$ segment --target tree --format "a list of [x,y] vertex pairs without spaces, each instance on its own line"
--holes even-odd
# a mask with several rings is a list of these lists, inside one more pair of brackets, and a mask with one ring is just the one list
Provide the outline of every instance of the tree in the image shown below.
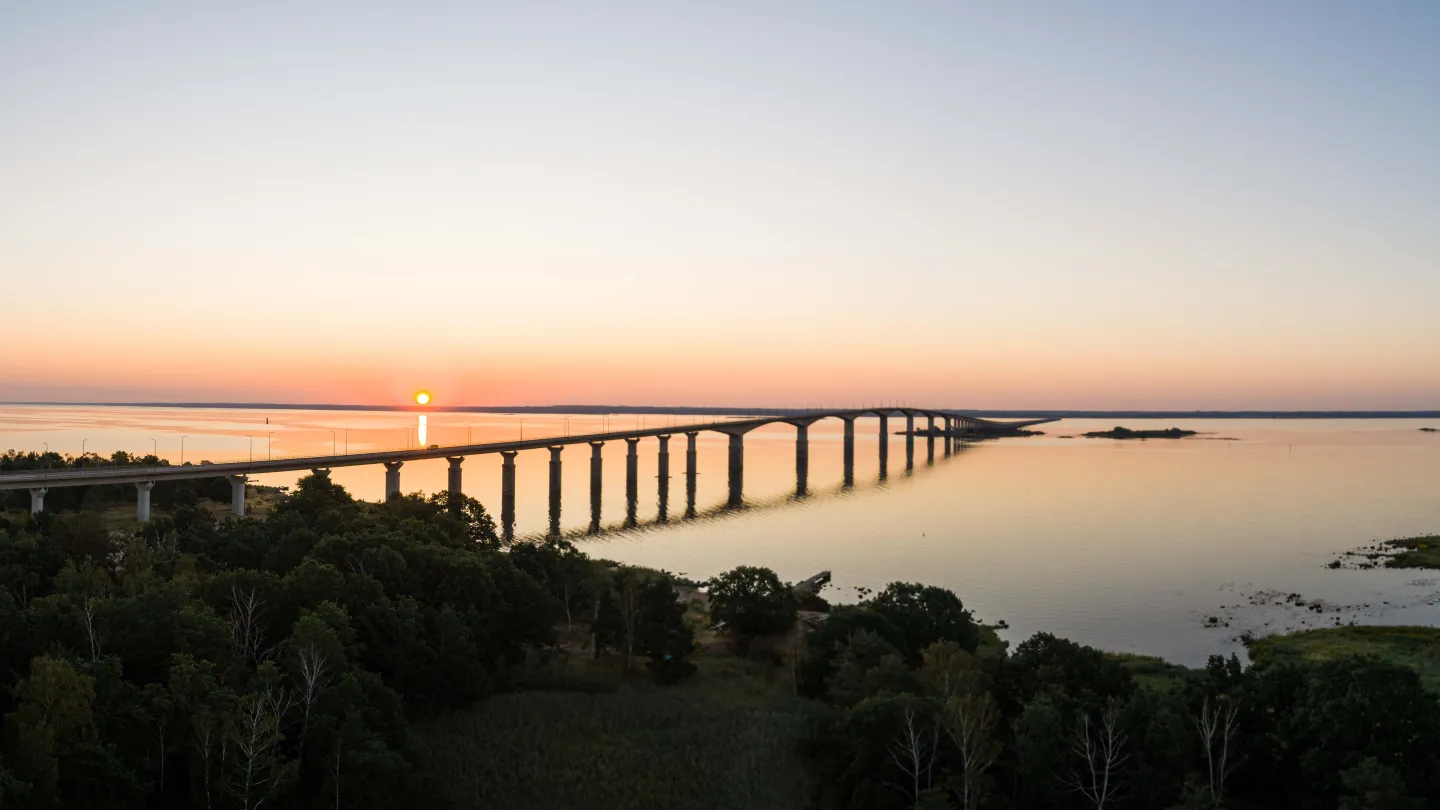
[[53,802],[57,794],[60,772],[60,761],[95,736],[94,708],[95,678],[82,674],[69,662],[48,656],[41,656],[32,660],[29,674],[16,688],[17,708],[4,719],[5,749],[16,776],[30,783],[38,804],[42,806]]
[[1199,714],[1194,721],[1206,759],[1205,787],[1214,806],[1219,807],[1224,803],[1225,783],[1240,763],[1238,753],[1235,749],[1238,730],[1238,707],[1234,701],[1219,699],[1212,701],[1208,696],[1203,699]]
[[1081,714],[1073,743],[1073,751],[1080,761],[1078,769],[1072,771],[1067,783],[1097,810],[1103,810],[1108,805],[1112,806],[1118,798],[1121,788],[1120,773],[1128,757],[1126,749],[1126,735],[1119,728],[1117,713],[1112,709],[1106,709],[1101,715],[1098,723],[1092,723],[1088,715]]
[[953,695],[944,702],[942,720],[946,733],[955,746],[960,758],[960,807],[964,810],[973,810],[983,805],[986,795],[986,775],[1003,748],[991,735],[999,716],[994,700],[987,692],[962,692]]
[[708,584],[711,620],[738,634],[745,640],[756,636],[786,633],[794,624],[799,602],[792,588],[784,582],[769,568],[741,566],[711,579]]
[[1366,757],[1356,765],[1342,772],[1340,778],[1346,792],[1339,800],[1338,810],[1420,810],[1426,805],[1423,800],[1409,795],[1404,782],[1398,771],[1385,765],[1375,757]]
[[922,650],[938,641],[952,641],[968,652],[974,653],[979,643],[979,631],[969,611],[965,610],[961,601],[954,593],[946,589],[914,583],[892,582],[865,604],[886,618],[900,630],[905,640],[904,652],[911,661],[918,662]]

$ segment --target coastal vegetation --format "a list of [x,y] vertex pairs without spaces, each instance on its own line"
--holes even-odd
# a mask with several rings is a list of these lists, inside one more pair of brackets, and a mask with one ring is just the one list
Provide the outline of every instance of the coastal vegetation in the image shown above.
[[1436,695],[1437,631],[1418,628],[1341,628],[1253,642],[1248,668],[1232,655],[1193,670],[1143,656],[1112,654],[1040,632],[1010,648],[948,589],[898,581],[845,606],[801,594],[767,569],[741,566],[700,586],[669,574],[592,559],[564,540],[504,544],[484,507],[467,497],[400,495],[382,504],[360,503],[322,474],[305,478],[263,518],[219,517],[202,499],[177,498],[170,513],[142,527],[109,527],[83,504],[0,523],[0,808],[389,808],[400,802],[417,807],[890,809],[1069,808],[1397,808],[1440,804],[1440,704]]
[[1198,435],[1196,431],[1186,430],[1175,427],[1158,430],[1134,430],[1119,426],[1117,426],[1108,431],[1096,431],[1084,433],[1083,436],[1088,438],[1135,439],[1178,439]]

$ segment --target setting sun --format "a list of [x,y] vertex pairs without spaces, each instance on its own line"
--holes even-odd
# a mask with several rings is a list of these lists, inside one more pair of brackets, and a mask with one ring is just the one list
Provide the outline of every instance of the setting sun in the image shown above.
[[430,393],[422,391],[415,394],[415,400],[418,405],[427,405],[431,399]]

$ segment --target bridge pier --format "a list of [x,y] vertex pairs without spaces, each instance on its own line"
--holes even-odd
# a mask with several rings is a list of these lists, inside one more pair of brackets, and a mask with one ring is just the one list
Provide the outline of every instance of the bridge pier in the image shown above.
[[514,535],[515,509],[515,458],[518,451],[501,451],[502,461],[502,502],[501,509],[502,537],[505,542],[513,541]]
[[855,417],[841,417],[844,424],[843,433],[843,478],[844,486],[851,487],[854,483],[854,444],[855,440],[854,429]]
[[808,423],[804,424],[797,424],[796,453],[796,497],[802,497],[807,494],[808,486]]
[[48,491],[46,488],[29,488],[30,500],[30,510],[31,514],[38,514],[43,512],[43,508],[44,498]]
[[913,470],[914,462],[914,415],[910,413],[906,413],[906,440],[905,444],[906,450],[906,472]]
[[460,497],[463,493],[462,480],[462,464],[465,457],[458,456],[445,458],[449,465],[447,472],[447,487],[452,511],[458,512],[460,507]]
[[669,456],[668,447],[669,435],[659,435],[658,471],[657,475],[658,487],[658,510],[657,521],[662,523],[667,521],[669,482]]
[[879,429],[878,436],[879,446],[878,450],[879,458],[879,479],[884,480],[888,474],[888,414],[878,414],[879,424]]
[[244,517],[245,511],[246,483],[248,479],[245,474],[229,476],[231,487],[232,501],[231,506],[233,514],[238,517]]
[[951,418],[943,416],[942,421],[945,433],[943,450],[945,458],[951,456],[953,449],[953,422]]
[[685,518],[691,518],[695,516],[697,461],[697,441],[698,431],[688,431],[684,433],[687,438],[686,463],[686,505]]
[[626,496],[627,508],[625,523],[626,527],[633,527],[636,523],[638,492],[638,457],[637,450],[640,437],[625,438],[627,445],[626,468]]
[[935,426],[935,418],[932,413],[927,416],[927,464],[933,464],[935,457],[935,438],[934,434]]
[[743,505],[743,433],[731,433],[729,441],[729,473],[728,477],[729,491],[727,505],[731,507],[738,507]]
[[563,445],[548,447],[551,455],[549,469],[549,536],[557,538],[560,534],[561,496],[561,452],[565,449]]
[[151,491],[155,484],[154,480],[146,482],[138,482],[135,484],[137,491],[137,520],[142,523],[149,523],[151,516]]
[[385,476],[385,501],[400,495],[400,470],[403,465],[403,461],[388,461],[383,463],[386,471]]
[[600,532],[602,513],[602,490],[603,472],[602,449],[604,442],[598,441],[591,441],[590,445],[592,449],[591,462],[591,522],[589,531],[593,534]]

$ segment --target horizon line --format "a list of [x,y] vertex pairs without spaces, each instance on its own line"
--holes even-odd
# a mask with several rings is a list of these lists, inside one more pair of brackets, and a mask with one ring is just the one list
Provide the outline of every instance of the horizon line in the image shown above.
[[[710,415],[725,414],[773,414],[820,410],[849,410],[848,402],[839,407],[797,408],[734,406],[676,406],[597,404],[513,405],[396,405],[258,402],[161,402],[51,401],[0,401],[0,406],[138,407],[216,409],[250,409],[475,413],[658,413]],[[1021,408],[984,409],[936,407],[953,413],[978,416],[1091,418],[1108,417],[1165,418],[1440,418],[1440,410],[1347,409],[1339,410],[1196,409],[1192,410],[1124,408],[1109,409]],[[903,409],[917,406],[862,403],[853,409]]]

